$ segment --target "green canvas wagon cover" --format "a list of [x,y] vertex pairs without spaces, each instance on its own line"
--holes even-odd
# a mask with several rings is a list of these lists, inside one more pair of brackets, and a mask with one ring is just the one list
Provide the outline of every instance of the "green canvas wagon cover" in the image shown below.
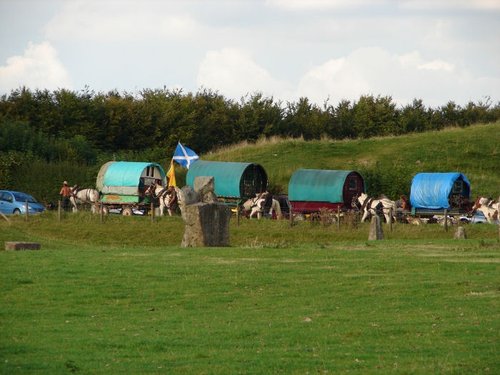
[[194,188],[194,181],[196,177],[207,176],[214,176],[215,193],[217,196],[227,198],[248,198],[253,197],[257,194],[266,190],[268,183],[268,177],[263,167],[258,164],[241,162],[225,162],[198,160],[189,167],[186,178],[186,184]]
[[316,211],[322,208],[350,207],[353,197],[363,192],[365,188],[362,176],[357,171],[341,170],[299,169],[293,173],[290,179],[288,189],[289,199],[295,211]]
[[166,177],[163,169],[158,163],[144,162],[111,161],[106,163],[101,167],[96,180],[96,187],[103,196],[102,201],[109,201],[110,199],[131,202],[139,202],[140,198],[144,195],[144,189],[154,182],[160,181],[163,186],[166,182]]

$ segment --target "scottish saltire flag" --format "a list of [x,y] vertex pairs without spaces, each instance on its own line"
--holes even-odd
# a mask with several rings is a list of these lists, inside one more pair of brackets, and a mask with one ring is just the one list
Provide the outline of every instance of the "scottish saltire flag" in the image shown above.
[[199,159],[199,157],[194,151],[189,148],[184,146],[179,142],[174,153],[173,160],[182,166],[189,169],[190,165],[195,161]]

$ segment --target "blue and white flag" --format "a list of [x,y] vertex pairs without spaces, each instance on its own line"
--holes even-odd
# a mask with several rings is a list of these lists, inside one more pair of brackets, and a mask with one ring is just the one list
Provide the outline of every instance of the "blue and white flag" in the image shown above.
[[178,144],[176,148],[174,153],[173,160],[182,166],[189,169],[190,165],[195,161],[199,159],[199,157],[194,151],[178,142]]

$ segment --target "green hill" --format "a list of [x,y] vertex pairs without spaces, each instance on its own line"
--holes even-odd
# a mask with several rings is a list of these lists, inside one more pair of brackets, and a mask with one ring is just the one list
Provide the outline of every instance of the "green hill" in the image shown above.
[[326,139],[317,141],[305,141],[301,139],[279,139],[261,140],[254,144],[245,143],[218,150],[201,157],[207,160],[255,162],[261,164],[269,174],[270,188],[273,192],[287,192],[289,178],[294,171],[300,168],[325,169],[351,169],[359,171],[364,177],[369,194],[385,194],[393,198],[401,194],[408,194],[413,176],[419,172],[444,172],[457,171],[465,174],[471,182],[472,196],[485,195],[495,197],[500,196],[500,122],[492,124],[478,125],[465,128],[449,128],[444,130],[393,137],[389,137],[339,141]]

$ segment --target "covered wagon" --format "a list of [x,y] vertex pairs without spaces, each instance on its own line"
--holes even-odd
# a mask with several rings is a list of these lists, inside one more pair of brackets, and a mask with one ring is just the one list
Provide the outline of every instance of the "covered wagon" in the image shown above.
[[104,164],[97,175],[96,186],[101,195],[101,201],[104,213],[108,213],[110,209],[118,209],[124,215],[130,215],[137,210],[143,213],[147,213],[151,205],[151,197],[145,194],[148,187],[154,183],[158,183],[165,187],[166,183],[166,176],[162,167],[158,163],[144,162],[111,161]]
[[293,173],[290,179],[288,189],[289,198],[293,211],[297,213],[309,213],[316,212],[322,209],[342,210],[351,208],[353,198],[365,191],[365,186],[363,178],[358,172],[347,170],[329,170],[307,169],[299,169]]
[[239,201],[248,199],[266,190],[268,185],[268,180],[267,173],[261,165],[255,163],[210,161],[198,160],[189,167],[186,178],[186,184],[194,188],[194,181],[196,177],[209,176],[213,176],[215,193],[218,197],[230,201]]
[[415,175],[412,181],[410,193],[410,200],[412,215],[427,215],[442,214],[446,210],[447,213],[453,215],[467,212],[470,208],[470,193],[471,195],[470,183],[466,176],[458,172],[449,172],[447,173],[419,173]]

